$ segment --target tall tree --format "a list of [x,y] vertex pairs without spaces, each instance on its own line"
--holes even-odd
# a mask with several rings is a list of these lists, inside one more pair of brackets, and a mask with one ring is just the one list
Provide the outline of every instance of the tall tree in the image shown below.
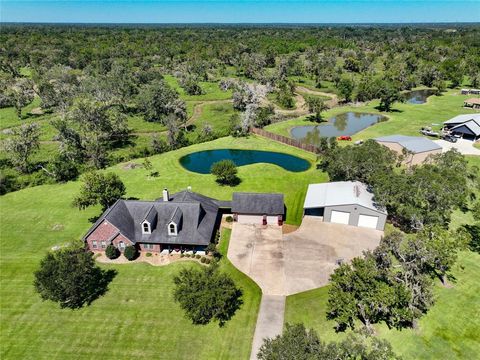
[[126,190],[124,185],[116,173],[112,173],[90,172],[83,175],[83,184],[78,195],[73,199],[73,205],[80,209],[84,209],[89,206],[100,204],[102,207],[102,211],[105,211],[119,199],[125,195]]
[[327,111],[328,107],[325,103],[320,97],[310,96],[306,96],[305,99],[309,112],[313,113],[313,120],[317,122],[321,122],[322,120],[322,112]]
[[10,129],[11,135],[5,142],[4,147],[14,165],[19,168],[19,170],[25,173],[28,172],[29,164],[29,159],[34,152],[39,149],[40,128],[37,123],[31,123],[29,124],[24,124],[19,127],[16,127],[11,130]]

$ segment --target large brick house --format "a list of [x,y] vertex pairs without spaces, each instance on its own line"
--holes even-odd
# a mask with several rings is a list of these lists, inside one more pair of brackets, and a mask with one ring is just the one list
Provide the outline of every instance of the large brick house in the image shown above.
[[[204,251],[213,239],[221,219],[221,213],[235,207],[235,197],[233,202],[229,201],[219,201],[191,191],[182,191],[172,195],[165,189],[163,193],[163,197],[154,201],[119,200],[102,214],[97,221],[84,236],[84,240],[90,250],[95,252],[104,251],[108,245],[112,244],[122,251],[129,245],[134,245],[141,251],[155,253],[177,251]],[[258,194],[246,193],[241,197],[243,206],[236,206],[241,211],[245,204],[252,204],[259,217],[246,217],[254,223],[265,224],[264,219],[274,216],[275,224],[281,225],[283,212],[283,194]],[[275,200],[281,210],[275,209],[272,213],[270,197]]]

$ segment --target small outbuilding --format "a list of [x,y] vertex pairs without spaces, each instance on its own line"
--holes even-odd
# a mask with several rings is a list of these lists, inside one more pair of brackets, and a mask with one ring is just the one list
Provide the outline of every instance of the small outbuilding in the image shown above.
[[392,135],[390,136],[380,137],[375,139],[378,143],[387,147],[400,155],[406,155],[404,163],[408,165],[418,165],[425,161],[430,155],[442,153],[442,147],[431,140],[424,137],[397,135]]
[[474,141],[480,139],[480,114],[462,114],[464,115],[459,115],[449,120],[444,123],[444,129],[455,135],[459,136],[465,139]]
[[368,189],[366,185],[357,181],[344,181],[316,184],[310,184],[308,188],[304,204],[304,215],[322,217],[323,221],[354,226],[376,229],[384,231],[387,215],[387,211],[375,203],[373,195]]
[[270,224],[282,225],[283,223],[285,211],[284,198],[283,194],[271,193],[240,193],[234,192],[232,200],[232,206],[231,210],[235,221],[240,223],[255,224],[261,224],[265,225]]
[[464,107],[467,107],[475,109],[480,109],[480,98],[471,98],[464,101]]

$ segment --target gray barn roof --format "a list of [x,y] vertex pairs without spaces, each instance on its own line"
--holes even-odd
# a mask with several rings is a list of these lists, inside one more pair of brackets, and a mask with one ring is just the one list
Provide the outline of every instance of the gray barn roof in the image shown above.
[[463,124],[464,123],[472,120],[476,122],[479,126],[480,124],[480,114],[463,114],[454,117],[448,121],[444,122],[444,124],[449,125]]
[[309,184],[304,204],[304,209],[348,205],[359,205],[381,213],[386,214],[386,211],[375,203],[373,195],[368,189],[366,185],[357,181],[342,181],[336,182],[314,184]]
[[377,138],[375,140],[379,142],[397,143],[409,151],[415,154],[430,151],[442,149],[440,148],[442,147],[431,140],[423,137],[410,136],[398,135],[391,135]]
[[284,198],[283,194],[265,193],[239,193],[235,192],[233,195],[232,206],[232,212],[235,213],[249,214],[270,215],[279,215],[284,214]]

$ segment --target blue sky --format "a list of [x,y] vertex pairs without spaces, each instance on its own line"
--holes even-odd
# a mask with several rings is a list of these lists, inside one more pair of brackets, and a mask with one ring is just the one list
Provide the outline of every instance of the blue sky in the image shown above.
[[275,1],[267,0],[231,0],[212,0],[208,1],[194,0],[172,0],[168,1],[158,0],[108,0],[104,1],[84,0],[65,0],[61,1],[51,0],[0,0],[0,22],[67,22],[106,23],[364,23],[431,22],[480,22],[480,0],[469,1],[457,0],[440,1],[430,0],[335,0],[308,0],[304,1],[292,0]]

